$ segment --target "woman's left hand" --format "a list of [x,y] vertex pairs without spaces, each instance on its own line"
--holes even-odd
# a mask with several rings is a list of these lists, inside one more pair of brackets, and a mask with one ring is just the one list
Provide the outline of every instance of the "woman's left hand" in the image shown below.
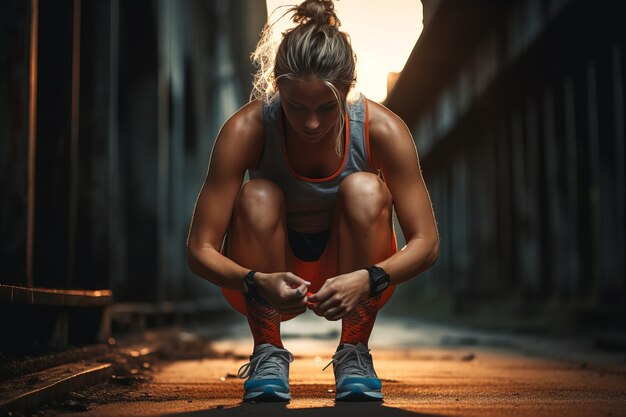
[[308,306],[314,313],[327,319],[333,321],[338,320],[353,311],[362,297],[369,295],[370,287],[369,273],[364,268],[356,271],[327,279],[321,288],[318,292],[308,297]]

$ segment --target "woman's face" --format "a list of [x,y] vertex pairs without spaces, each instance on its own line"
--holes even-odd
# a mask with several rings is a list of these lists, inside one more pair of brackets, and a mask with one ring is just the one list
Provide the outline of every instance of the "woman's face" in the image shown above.
[[307,80],[298,80],[284,79],[279,81],[279,93],[283,110],[288,122],[299,138],[308,143],[318,143],[331,131],[333,136],[337,133],[334,129],[338,123],[340,114],[337,100],[331,89],[321,80],[314,78]]

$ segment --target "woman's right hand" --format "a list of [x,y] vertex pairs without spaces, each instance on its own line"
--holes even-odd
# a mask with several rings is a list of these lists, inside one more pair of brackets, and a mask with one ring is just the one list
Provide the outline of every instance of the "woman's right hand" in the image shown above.
[[260,295],[282,314],[297,314],[305,312],[307,308],[307,290],[311,283],[301,278],[290,272],[266,273],[257,272],[254,276],[255,283]]

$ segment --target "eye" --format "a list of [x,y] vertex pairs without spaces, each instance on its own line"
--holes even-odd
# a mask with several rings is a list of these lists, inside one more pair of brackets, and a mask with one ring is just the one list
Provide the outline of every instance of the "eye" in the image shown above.
[[327,112],[335,110],[337,108],[337,104],[335,103],[331,103],[321,106],[321,111]]
[[305,110],[305,106],[300,105],[292,102],[288,102],[288,104],[293,110],[298,111],[303,111]]

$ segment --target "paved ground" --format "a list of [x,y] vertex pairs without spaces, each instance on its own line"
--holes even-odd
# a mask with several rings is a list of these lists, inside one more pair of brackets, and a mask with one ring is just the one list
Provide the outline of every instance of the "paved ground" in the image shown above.
[[288,404],[242,404],[243,381],[235,377],[239,367],[246,362],[252,346],[245,321],[238,318],[225,329],[203,329],[213,339],[209,345],[201,331],[180,333],[169,357],[146,365],[147,370],[137,370],[135,374],[147,376],[144,382],[110,383],[73,394],[73,400],[55,405],[41,412],[63,416],[234,416],[245,415],[344,416],[349,415],[380,416],[626,416],[626,354],[609,354],[592,350],[584,341],[552,339],[480,332],[413,321],[401,321],[380,317],[370,344],[385,396],[384,404],[335,404],[332,368],[322,371],[335,349],[340,328],[338,323],[329,323],[311,314],[283,324],[284,345],[297,357],[291,368],[292,401]]

